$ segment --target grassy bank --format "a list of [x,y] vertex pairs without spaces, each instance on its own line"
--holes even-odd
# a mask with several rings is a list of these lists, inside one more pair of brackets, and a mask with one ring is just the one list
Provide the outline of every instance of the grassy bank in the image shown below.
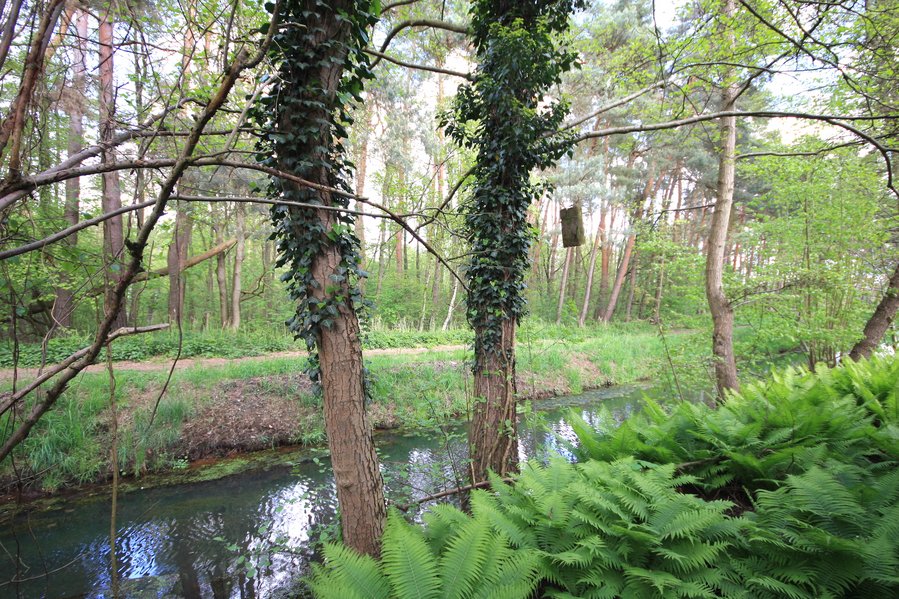
[[[168,372],[162,370],[148,371],[117,370],[115,374],[115,401],[118,412],[118,460],[122,471],[129,475],[183,468],[198,459],[289,444],[316,444],[324,442],[320,406],[303,372],[305,360],[294,357],[276,357],[247,361],[234,360],[218,367],[196,366],[175,373],[165,395],[160,395]],[[537,328],[523,328],[518,348],[518,385],[520,396],[536,398],[580,392],[587,388],[645,380],[672,384],[670,363],[679,368],[681,385],[690,384],[701,361],[693,348],[702,344],[694,334],[670,335],[663,341],[653,327],[635,326],[566,331],[558,328],[551,334]],[[109,473],[109,449],[112,444],[109,375],[104,373],[83,373],[16,453],[15,461],[5,463],[0,474],[8,482],[18,473],[32,489],[45,491],[105,479]],[[367,361],[373,381],[370,411],[373,426],[380,428],[431,427],[466,414],[470,398],[469,351],[457,350],[407,354],[369,356]]]

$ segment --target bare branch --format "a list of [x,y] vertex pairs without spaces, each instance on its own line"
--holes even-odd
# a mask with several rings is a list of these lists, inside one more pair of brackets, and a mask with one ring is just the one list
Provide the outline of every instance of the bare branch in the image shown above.
[[[408,28],[425,27],[434,28],[462,34],[468,34],[468,27],[438,20],[422,19],[403,21],[397,24],[387,35],[378,53],[384,53],[388,47],[393,38],[404,29]],[[380,62],[381,58],[378,58],[371,63],[372,68]]]
[[413,64],[394,58],[386,54],[373,50],[365,49],[366,53],[400,66],[407,68],[443,74],[462,78],[471,81],[473,80],[473,75],[433,66]]

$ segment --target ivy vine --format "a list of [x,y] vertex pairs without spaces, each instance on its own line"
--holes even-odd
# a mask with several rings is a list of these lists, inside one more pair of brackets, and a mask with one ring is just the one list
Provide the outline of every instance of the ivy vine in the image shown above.
[[[347,128],[353,121],[350,111],[355,102],[360,102],[364,82],[373,77],[365,50],[369,40],[368,30],[378,21],[379,0],[285,0],[280,8],[282,25],[273,40],[270,58],[278,71],[267,92],[254,109],[254,117],[263,132],[257,146],[257,159],[262,163],[314,182],[351,193],[350,176],[352,168],[343,142],[347,137]],[[327,226],[316,209],[280,205],[272,208],[271,215],[279,256],[276,266],[288,268],[281,279],[286,282],[289,295],[296,303],[296,312],[287,323],[296,338],[304,340],[310,355],[309,375],[317,389],[320,383],[317,343],[323,330],[333,326],[342,306],[346,306],[361,319],[365,318],[368,306],[362,295],[359,283],[367,275],[361,267],[360,243],[353,231],[354,215],[340,211]],[[321,192],[274,178],[269,183],[269,195],[274,198],[316,205],[324,204]],[[318,281],[311,271],[315,258],[334,246],[339,250],[340,262],[328,281]],[[327,205],[349,208],[349,197],[328,193]],[[336,83],[327,78],[336,74],[341,77]]]
[[536,232],[527,222],[528,207],[545,189],[531,180],[532,170],[550,167],[572,147],[558,132],[569,107],[564,101],[543,102],[552,88],[561,83],[562,75],[576,66],[576,54],[560,43],[560,36],[567,31],[570,14],[585,3],[581,0],[542,0],[523,2],[511,0],[474,0],[470,13],[473,42],[479,62],[473,82],[459,88],[451,113],[443,115],[441,123],[454,141],[477,152],[473,192],[466,210],[466,228],[472,244],[472,256],[467,271],[469,289],[467,318],[476,332],[475,351],[475,371],[484,368],[480,361],[490,351],[499,351],[503,322],[509,319],[517,321],[526,314],[525,278],[529,265],[529,249]]

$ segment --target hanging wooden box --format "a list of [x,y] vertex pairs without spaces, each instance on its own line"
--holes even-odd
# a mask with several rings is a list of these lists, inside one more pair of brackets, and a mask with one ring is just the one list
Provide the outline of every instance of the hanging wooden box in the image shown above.
[[586,241],[585,236],[582,213],[580,205],[576,205],[570,208],[564,208],[560,210],[560,216],[562,231],[563,243],[563,247],[574,247],[584,245]]

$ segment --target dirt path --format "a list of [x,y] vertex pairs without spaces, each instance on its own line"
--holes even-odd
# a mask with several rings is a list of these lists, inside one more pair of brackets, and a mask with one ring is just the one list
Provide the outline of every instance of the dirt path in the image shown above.
[[[271,353],[258,356],[250,356],[238,358],[181,358],[176,365],[176,372],[194,367],[208,367],[212,368],[241,363],[256,362],[279,358],[294,358],[301,359],[307,356],[306,351],[288,351]],[[391,355],[412,355],[433,352],[465,350],[467,345],[444,345],[425,348],[402,348],[372,349],[363,351],[365,356]],[[149,361],[124,361],[114,362],[114,366],[117,371],[124,370],[146,372],[162,372],[167,371],[171,368],[173,360],[157,358]],[[19,368],[17,378],[21,381],[29,381],[38,375],[39,370],[35,368]],[[94,364],[88,367],[83,371],[92,373],[105,372],[106,364]],[[0,380],[11,380],[13,375],[13,369],[0,369]]]

